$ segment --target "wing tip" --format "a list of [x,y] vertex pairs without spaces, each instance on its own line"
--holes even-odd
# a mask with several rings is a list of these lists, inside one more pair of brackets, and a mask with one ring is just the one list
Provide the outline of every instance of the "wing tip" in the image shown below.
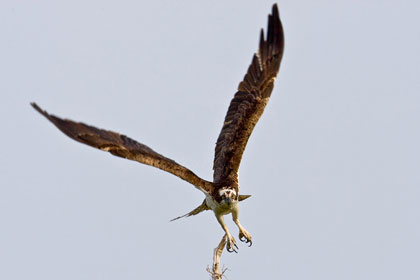
[[44,110],[38,106],[36,102],[31,102],[30,105],[37,111],[44,116],[48,118],[49,118],[49,114]]
[[279,12],[277,3],[274,3],[272,7],[272,15],[276,17],[279,17]]
[[269,46],[270,50],[269,53],[274,52],[278,53],[282,53],[284,48],[284,33],[282,24],[280,18],[279,11],[277,3],[276,3],[272,5],[272,10],[271,15],[270,13],[268,17],[267,38],[267,42],[266,42],[270,47]]
[[41,111],[42,113],[42,109],[35,103],[37,102],[30,102],[30,104],[33,108],[39,112]]

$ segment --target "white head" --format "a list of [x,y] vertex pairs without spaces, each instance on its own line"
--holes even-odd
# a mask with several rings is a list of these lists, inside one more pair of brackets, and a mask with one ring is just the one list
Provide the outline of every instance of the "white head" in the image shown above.
[[221,203],[231,204],[232,202],[236,202],[237,200],[237,196],[236,191],[232,188],[228,187],[224,187],[219,190],[219,195],[221,198]]

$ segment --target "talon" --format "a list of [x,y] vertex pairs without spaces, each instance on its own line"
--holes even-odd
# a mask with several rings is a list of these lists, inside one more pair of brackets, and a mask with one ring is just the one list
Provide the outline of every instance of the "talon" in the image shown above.
[[231,253],[232,252],[233,252],[237,253],[237,249],[239,249],[233,237],[229,236],[226,238],[227,243],[226,247],[227,251]]
[[[233,247],[231,247],[232,252],[231,250],[231,252],[239,253],[236,251],[239,249],[235,243]],[[236,246],[236,250],[235,248]]]
[[227,251],[230,253],[234,252],[237,253],[237,251],[235,250],[236,249],[230,246],[228,248],[227,246]]
[[247,232],[245,231],[241,231],[239,235],[239,238],[241,242],[245,242],[247,245],[249,242],[249,246],[247,247],[251,247],[252,245],[251,235]]

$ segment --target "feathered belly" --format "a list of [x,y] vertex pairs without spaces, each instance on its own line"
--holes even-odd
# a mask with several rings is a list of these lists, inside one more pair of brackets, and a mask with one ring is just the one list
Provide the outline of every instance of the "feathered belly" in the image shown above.
[[208,195],[206,195],[206,203],[209,208],[213,210],[213,212],[217,215],[226,215],[232,212],[237,206],[237,202],[232,203],[228,205],[228,204],[223,203],[219,203],[212,197]]

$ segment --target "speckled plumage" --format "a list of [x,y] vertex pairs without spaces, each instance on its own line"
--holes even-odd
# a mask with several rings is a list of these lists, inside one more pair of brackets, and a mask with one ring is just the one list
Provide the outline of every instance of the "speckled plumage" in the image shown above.
[[66,135],[77,141],[102,150],[107,151],[114,155],[132,160],[164,170],[190,183],[203,192],[206,197],[202,204],[189,213],[181,217],[195,215],[203,211],[212,209],[218,221],[226,233],[227,251],[236,251],[237,247],[236,242],[229,232],[223,220],[224,215],[231,213],[234,221],[239,228],[239,239],[251,244],[251,236],[240,224],[238,218],[239,213],[238,202],[250,196],[239,194],[238,172],[242,156],[249,138],[255,126],[262,114],[271,94],[283,54],[284,44],[283,29],[279,18],[278,5],[274,4],[272,9],[272,13],[268,19],[267,39],[261,29],[259,48],[253,59],[229,106],[221,132],[217,140],[213,167],[214,171],[213,182],[202,179],[195,174],[189,169],[154,151],[150,148],[124,135],[114,132],[97,128],[80,122],[76,122],[49,114],[34,103],[30,103],[33,107],[50,121]]

